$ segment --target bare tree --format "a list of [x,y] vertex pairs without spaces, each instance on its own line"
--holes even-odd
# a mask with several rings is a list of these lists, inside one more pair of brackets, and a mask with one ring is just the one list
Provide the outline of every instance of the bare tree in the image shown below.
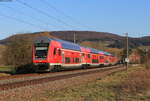
[[15,67],[22,66],[20,65],[30,64],[31,62],[31,58],[32,54],[31,56],[32,51],[31,46],[32,48],[32,42],[27,40],[28,39],[17,39],[17,40],[10,42],[12,43],[7,44],[7,47],[5,51],[4,50],[3,58],[6,65],[11,65]]

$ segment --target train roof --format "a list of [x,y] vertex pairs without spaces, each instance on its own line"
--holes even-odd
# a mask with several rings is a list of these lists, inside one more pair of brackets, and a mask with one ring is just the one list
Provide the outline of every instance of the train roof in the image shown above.
[[70,42],[58,39],[56,39],[45,37],[40,37],[38,38],[33,42],[36,43],[42,43],[40,42],[44,43],[48,43],[52,40],[53,40],[57,41],[61,44],[62,48],[67,49],[76,50],[77,51],[81,51],[81,49],[82,47],[88,49],[90,52],[91,53],[99,54],[110,55],[108,56],[113,55],[107,52],[97,50],[93,48],[89,48],[87,47],[81,46],[77,44]]
[[80,51],[81,50],[79,45],[78,44],[74,44],[74,43],[62,40],[58,39],[54,39],[59,42],[60,42],[60,43],[62,47],[62,48],[67,49],[75,50]]
[[34,42],[35,43],[42,43],[40,42],[44,43],[48,43],[52,40],[58,41],[61,45],[63,47],[61,48],[74,50],[80,51],[81,50],[79,45],[77,44],[76,44],[62,40],[58,39],[54,39],[46,37],[41,37],[37,38]]
[[104,51],[99,51],[99,54],[104,54]]
[[104,54],[109,56],[113,54],[107,53],[109,52],[104,52]]
[[56,39],[45,37],[41,37],[37,38],[34,42],[35,43],[39,43],[43,42],[44,43],[48,43],[52,40],[58,41],[61,45],[63,47],[61,48],[74,50],[80,51],[81,50],[79,45],[77,44],[76,44],[66,41],[58,39]]
[[82,46],[80,46],[81,51],[84,52],[90,52],[90,49],[86,47]]
[[46,37],[41,37],[37,38],[34,42],[35,43],[48,43],[53,39]]
[[94,53],[99,54],[99,51],[93,48],[89,48],[91,53]]

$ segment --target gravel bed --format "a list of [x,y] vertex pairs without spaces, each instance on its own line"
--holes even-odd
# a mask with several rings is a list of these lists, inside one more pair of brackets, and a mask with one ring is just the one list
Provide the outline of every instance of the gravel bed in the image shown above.
[[34,85],[23,87],[13,89],[5,91],[0,91],[0,101],[30,101],[31,98],[45,92],[46,91],[58,91],[67,87],[73,86],[88,82],[98,79],[102,78],[107,75],[113,72],[117,72],[116,71],[124,69],[125,68],[118,68],[118,69],[106,71],[102,73],[97,73],[86,75],[79,76],[66,79],[60,80],[58,80],[54,81],[41,84]]
[[[63,72],[51,73],[41,74],[34,76],[35,75],[31,76],[28,76],[17,78],[8,79],[0,80],[0,85],[5,84],[11,83],[24,81],[38,79],[49,77],[59,76],[60,75],[64,75],[76,73],[82,72],[93,71],[103,69],[105,68],[95,68],[93,69],[88,69],[82,70],[68,71]],[[111,68],[113,67],[108,67]]]

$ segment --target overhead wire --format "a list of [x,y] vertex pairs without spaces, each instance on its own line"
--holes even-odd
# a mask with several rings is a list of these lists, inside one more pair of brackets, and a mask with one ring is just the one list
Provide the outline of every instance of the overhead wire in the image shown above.
[[[76,20],[74,19],[70,16],[65,13],[61,10],[60,10],[51,4],[46,0],[38,0],[40,1],[44,4],[48,6],[46,7],[50,7],[48,8],[55,10],[58,14],[62,15],[67,18],[68,18],[72,21],[74,22]],[[78,22],[77,21],[77,23],[78,23]]]
[[[70,19],[73,22],[77,24],[80,24],[82,26],[87,28],[87,27],[91,27],[90,25],[86,25],[86,24],[81,23],[80,21],[77,20],[77,19],[74,19],[74,18],[67,14],[66,13],[59,9],[54,6],[51,3],[48,2],[48,0],[40,0],[43,3],[48,6],[48,7],[54,9],[57,13],[59,13],[68,19]],[[93,27],[92,28],[93,28]]]
[[48,17],[53,19],[58,22],[68,27],[72,28],[76,28],[76,27],[65,22],[60,19],[56,18],[56,17],[49,14],[44,11],[34,7],[20,0],[16,0],[17,2],[35,11]]
[[[33,18],[33,16],[29,15],[26,16],[34,20],[35,21],[39,22],[47,26],[48,28],[49,25],[53,25],[50,27],[54,26],[52,27],[59,27],[53,24],[50,24],[44,21],[43,20],[36,17]],[[23,12],[19,10],[16,10],[12,7],[8,6],[4,5],[6,6],[2,6],[9,9],[18,14],[25,15],[25,16],[27,15]]]
[[14,20],[18,22],[23,23],[28,25],[33,26],[37,28],[39,28],[43,30],[44,29],[40,26],[26,21],[21,19],[19,19],[15,17],[3,14],[0,12],[0,16],[8,19]]

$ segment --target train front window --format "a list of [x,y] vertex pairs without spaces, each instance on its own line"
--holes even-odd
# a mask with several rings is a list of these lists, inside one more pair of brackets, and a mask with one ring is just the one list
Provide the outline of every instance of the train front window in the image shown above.
[[47,43],[36,43],[35,46],[35,58],[38,59],[46,59],[47,58],[48,48],[49,44]]

